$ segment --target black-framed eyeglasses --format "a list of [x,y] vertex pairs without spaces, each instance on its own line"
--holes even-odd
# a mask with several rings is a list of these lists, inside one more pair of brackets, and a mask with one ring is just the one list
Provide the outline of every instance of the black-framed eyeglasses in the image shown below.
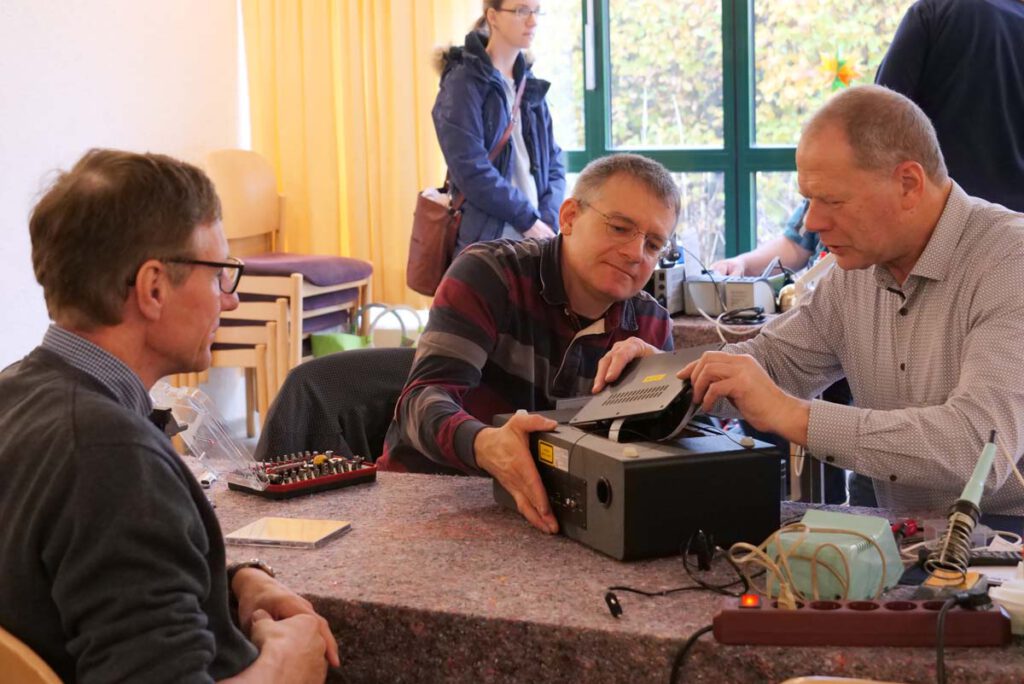
[[515,14],[518,19],[525,21],[531,15],[537,18],[544,16],[544,12],[539,8],[534,10],[525,5],[520,5],[513,9],[497,8],[497,11],[511,13]]
[[244,261],[235,257],[228,257],[226,261],[222,262],[183,258],[168,258],[160,260],[169,263],[207,266],[220,269],[217,281],[221,292],[229,295],[235,292],[240,282],[244,269]]
[[623,224],[620,220],[614,219],[598,209],[592,204],[582,200],[578,200],[579,206],[592,209],[603,218],[609,236],[618,244],[626,244],[633,241],[638,235],[643,236],[643,247],[645,256],[650,259],[659,259],[664,256],[670,251],[672,246],[670,241],[640,230],[634,225]]

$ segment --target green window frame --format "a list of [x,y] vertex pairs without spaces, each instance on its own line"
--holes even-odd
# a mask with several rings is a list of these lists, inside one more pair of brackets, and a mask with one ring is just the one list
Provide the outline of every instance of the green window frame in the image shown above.
[[[723,174],[725,187],[724,235],[726,256],[732,256],[756,247],[756,172],[795,171],[795,146],[754,146],[753,0],[721,0],[721,22],[723,46],[723,147],[719,149],[645,149],[637,151],[658,161],[672,172],[714,172]],[[609,98],[611,78],[609,16],[609,0],[582,0],[584,69],[592,68],[595,73],[584,75],[584,151],[566,151],[567,172],[578,173],[589,161],[616,151],[611,144],[611,110]],[[594,86],[588,89],[586,85],[591,78]],[[592,46],[593,55],[587,53]]]

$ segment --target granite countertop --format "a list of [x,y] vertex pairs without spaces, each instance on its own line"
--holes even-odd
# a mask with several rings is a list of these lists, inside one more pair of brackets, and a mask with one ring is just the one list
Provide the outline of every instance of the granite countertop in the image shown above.
[[[515,681],[666,682],[677,650],[691,633],[710,623],[723,598],[698,590],[653,599],[618,591],[625,612],[620,619],[612,618],[602,598],[610,585],[626,585],[653,590],[689,585],[678,558],[621,563],[561,536],[548,536],[533,529],[521,517],[494,504],[491,480],[481,478],[378,473],[378,482],[284,501],[269,501],[218,486],[210,493],[225,533],[263,516],[350,519],[352,531],[316,550],[228,546],[229,561],[243,560],[257,555],[271,563],[285,583],[309,598],[328,619],[341,645],[343,668],[329,677],[335,681]],[[835,674],[912,682],[934,682],[935,660],[932,649],[804,648],[718,645],[709,633],[696,644],[686,665],[683,681],[774,682],[798,675]],[[1019,643],[1003,649],[948,649],[946,661],[951,682],[1022,682],[1024,648]],[[720,582],[732,576],[726,563],[717,561],[707,579]]]

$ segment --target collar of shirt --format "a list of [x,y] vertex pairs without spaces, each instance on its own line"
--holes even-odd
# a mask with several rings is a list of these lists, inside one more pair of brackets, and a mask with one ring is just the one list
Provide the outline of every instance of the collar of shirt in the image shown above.
[[143,417],[148,417],[152,409],[152,404],[147,391],[138,375],[119,359],[100,347],[81,337],[52,323],[44,336],[41,347],[56,354],[70,365],[93,377],[113,394],[118,402],[127,408]]
[[[952,181],[952,187],[941,215],[925,248],[908,276],[907,283],[914,277],[938,281],[944,280],[950,271],[957,247],[961,240],[967,215],[970,211],[969,197],[960,186]],[[890,288],[895,286],[895,281],[887,270],[878,264],[873,267],[876,283],[882,288]]]
[[[545,302],[551,305],[563,307],[568,315],[572,317],[570,306],[563,282],[560,256],[563,236],[559,235],[554,239],[541,242],[540,267],[539,271],[541,288],[540,293]],[[638,327],[632,298],[614,304],[604,313],[605,330],[609,331],[618,328],[628,332],[636,331]]]

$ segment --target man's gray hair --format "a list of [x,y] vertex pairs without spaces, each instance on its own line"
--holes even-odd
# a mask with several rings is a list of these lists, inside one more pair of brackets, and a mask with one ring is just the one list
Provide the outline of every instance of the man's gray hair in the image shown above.
[[931,182],[944,183],[949,177],[933,125],[925,113],[913,101],[901,94],[884,87],[875,85],[864,85],[848,89],[833,96],[804,124],[803,135],[813,135],[829,124],[838,124],[845,133],[858,165],[865,170],[887,172],[906,160],[920,163]]
[[611,177],[620,174],[626,175],[639,182],[668,207],[674,210],[675,215],[678,220],[681,207],[680,192],[669,171],[660,163],[642,155],[627,153],[616,153],[591,161],[581,172],[574,186],[572,194],[573,198],[582,201],[590,201]]

